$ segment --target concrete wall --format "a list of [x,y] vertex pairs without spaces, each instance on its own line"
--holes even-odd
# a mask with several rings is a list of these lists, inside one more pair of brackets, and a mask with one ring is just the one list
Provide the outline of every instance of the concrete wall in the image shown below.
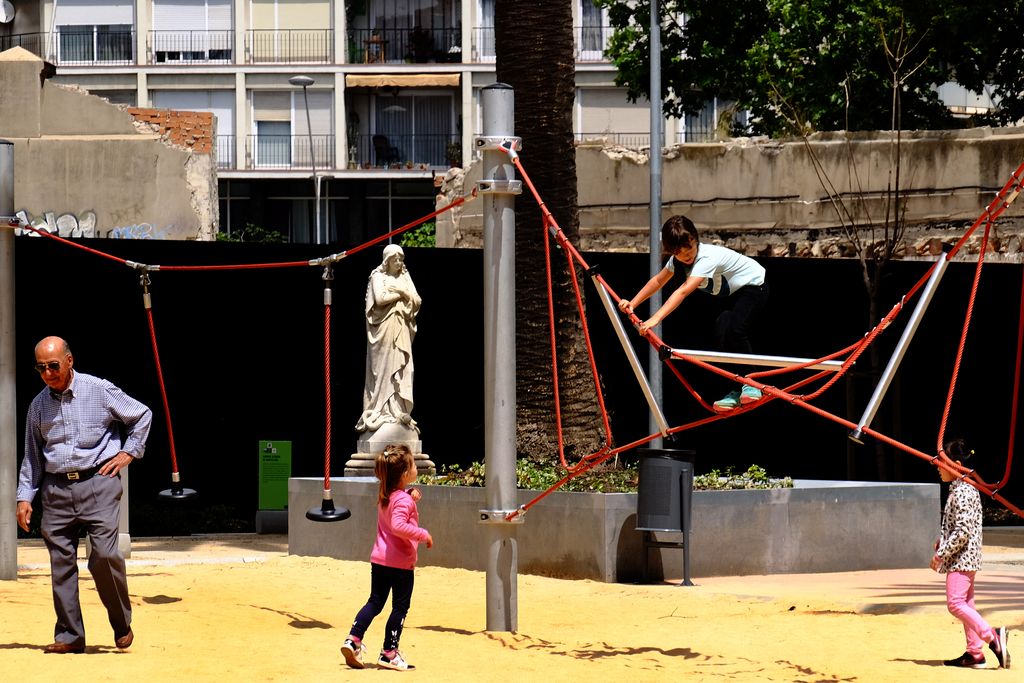
[[[818,134],[810,142],[757,139],[735,139],[718,143],[678,145],[665,150],[663,163],[663,216],[681,212],[691,217],[703,232],[749,254],[819,256],[844,255],[837,211],[819,177],[819,170],[843,198],[859,224],[883,221],[894,151],[890,133]],[[920,226],[950,221],[973,222],[1024,159],[1024,128],[981,128],[972,130],[903,132],[901,147],[901,186],[906,197],[907,222]],[[648,242],[649,167],[647,154],[607,146],[598,141],[577,146],[577,169],[582,249],[646,251]],[[480,247],[480,203],[472,202],[452,222],[446,218],[438,222],[438,245]],[[480,173],[479,163],[467,169],[465,178],[450,178],[444,189],[446,200],[475,185]],[[1019,255],[1024,225],[1005,229],[999,249]],[[907,253],[923,253],[922,239],[948,235],[919,229],[910,232]],[[529,174],[531,157],[525,149],[521,159]],[[1016,206],[1007,216],[1024,215]],[[1018,237],[1011,243],[1008,232]]]
[[[926,566],[940,524],[939,488],[938,484],[889,484],[797,480],[793,489],[694,492],[690,563],[692,577],[842,571]],[[636,494],[556,493],[544,499],[527,513],[524,524],[517,526],[519,572],[614,582],[638,581],[644,573],[643,533],[636,531]],[[332,478],[332,493],[336,506],[350,508],[353,517],[343,522],[325,523],[306,520],[305,510],[320,507],[323,479],[292,478],[289,482],[289,553],[367,561],[375,533],[377,482],[372,478]],[[485,570],[486,526],[477,522],[486,497],[483,488],[422,486],[423,498],[419,505],[421,525],[430,530],[435,542],[434,549],[420,548],[419,564]],[[682,550],[653,548],[648,550],[651,576],[682,577]],[[519,490],[520,505],[530,501],[537,492]],[[658,534],[658,540],[675,541],[682,535]]]
[[[68,237],[107,237],[131,239],[214,239],[218,218],[215,159],[207,146],[205,152],[185,144],[173,144],[167,131],[137,120],[130,113],[82,90],[55,85],[43,78],[45,62],[19,47],[0,53],[0,135],[15,144],[15,212],[32,226]],[[18,230],[26,234],[36,234],[29,230]]]

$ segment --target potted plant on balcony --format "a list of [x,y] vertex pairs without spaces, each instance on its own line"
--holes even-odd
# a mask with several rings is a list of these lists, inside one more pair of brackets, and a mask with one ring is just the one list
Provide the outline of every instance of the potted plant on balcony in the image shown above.
[[446,156],[449,167],[454,168],[461,168],[462,164],[462,149],[461,142],[453,140],[448,143],[446,147]]

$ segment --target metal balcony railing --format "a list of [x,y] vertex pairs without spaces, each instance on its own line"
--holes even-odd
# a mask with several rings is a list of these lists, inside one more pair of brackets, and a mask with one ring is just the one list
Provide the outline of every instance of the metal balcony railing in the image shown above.
[[235,161],[236,147],[236,136],[232,135],[222,135],[218,134],[216,138],[216,147],[217,169],[234,169],[236,165]]
[[233,58],[234,31],[229,30],[209,31],[205,30],[173,31],[149,31],[148,42],[149,62],[157,64],[231,63]]
[[333,63],[333,29],[253,29],[246,32],[246,63]]
[[436,62],[461,63],[463,60],[460,29],[456,27],[426,29],[352,29],[348,31],[348,63],[421,63]]
[[312,135],[312,149],[309,135],[248,135],[246,142],[246,167],[251,169],[255,168],[268,169],[312,169],[314,160],[317,171],[336,168],[334,152],[334,135]]
[[648,149],[650,145],[650,134],[645,132],[606,132],[580,133],[575,134],[575,138],[578,143],[587,140],[594,140],[603,139],[611,144],[634,150]]
[[20,47],[44,59],[48,59],[47,48],[49,42],[48,33],[27,33],[8,35],[0,35],[0,51],[5,51],[14,47]]
[[427,133],[398,134],[378,133],[373,135],[364,134],[349,142],[350,163],[362,169],[395,169],[400,168],[421,169],[445,169],[462,162],[461,155],[461,140],[453,135]]
[[79,66],[132,65],[136,63],[135,46],[135,31],[130,28],[96,25],[92,26],[65,26],[52,33],[42,32],[0,36],[0,50],[19,46],[58,66]]
[[[603,55],[613,29],[609,26],[597,25],[574,26],[575,44],[574,55],[576,62],[598,62],[607,63],[608,59]],[[470,61],[474,63],[494,63],[496,54],[495,47],[495,30],[493,26],[480,26],[472,29],[472,48]]]

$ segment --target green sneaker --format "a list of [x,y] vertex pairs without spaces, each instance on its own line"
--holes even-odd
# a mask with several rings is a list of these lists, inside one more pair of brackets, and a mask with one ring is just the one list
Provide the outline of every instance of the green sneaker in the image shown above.
[[732,391],[724,397],[713,404],[714,410],[719,413],[732,411],[740,405],[740,391]]
[[740,393],[740,403],[744,405],[756,402],[761,400],[763,396],[762,391],[749,385],[744,385]]

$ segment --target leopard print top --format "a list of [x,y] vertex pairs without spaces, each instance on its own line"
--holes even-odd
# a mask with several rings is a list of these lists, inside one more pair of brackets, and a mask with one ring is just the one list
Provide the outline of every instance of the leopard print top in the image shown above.
[[942,520],[940,537],[936,555],[941,561],[939,573],[977,571],[981,569],[982,561],[982,508],[980,495],[977,489],[964,481],[959,479],[951,482]]

